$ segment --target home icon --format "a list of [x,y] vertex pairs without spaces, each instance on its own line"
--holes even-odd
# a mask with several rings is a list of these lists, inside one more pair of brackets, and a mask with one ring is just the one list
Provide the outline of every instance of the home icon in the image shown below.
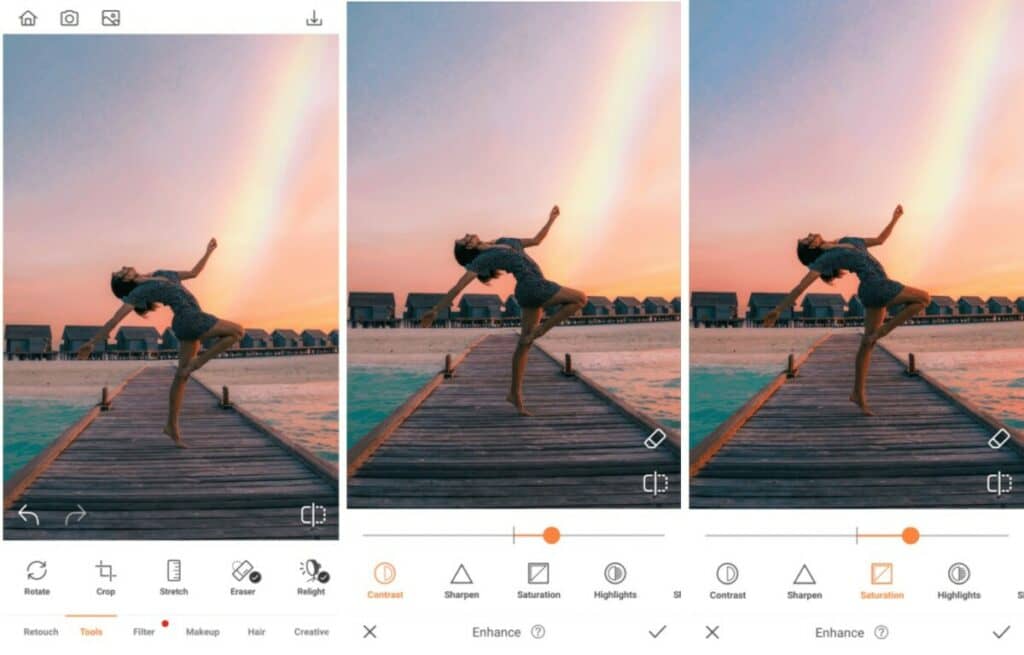
[[33,12],[29,11],[25,11],[19,16],[21,27],[35,27],[37,20],[37,16]]

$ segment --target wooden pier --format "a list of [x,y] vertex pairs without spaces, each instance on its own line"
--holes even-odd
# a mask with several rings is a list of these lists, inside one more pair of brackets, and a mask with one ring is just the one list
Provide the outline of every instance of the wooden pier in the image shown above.
[[[866,416],[848,399],[853,383],[854,359],[861,335],[848,334],[824,336],[805,356],[791,360],[791,365],[690,452],[690,505],[698,508],[935,508],[1024,506],[1024,442],[1020,436],[922,371],[911,361],[904,363],[880,344],[875,350],[868,381],[869,403],[877,416]],[[1004,428],[1012,438],[997,450],[988,445],[989,438]],[[1009,482],[1011,475],[1016,487],[1008,493],[996,493]]]
[[[181,419],[183,437],[189,449],[178,449],[162,431],[166,419],[168,392],[176,368],[157,364],[141,368],[116,389],[104,394],[108,408],[101,402],[4,484],[4,526],[6,539],[253,539],[338,538],[338,469],[270,428],[240,407],[223,404],[224,397],[192,377],[187,384]],[[312,527],[312,517],[326,517],[326,522]]]
[[[662,427],[568,365],[570,369],[537,345],[530,354],[525,381],[525,402],[534,417],[521,417],[506,400],[511,376],[511,360],[519,334],[506,332],[479,338],[401,406],[348,451],[348,506],[355,508],[622,507],[680,507],[680,444],[678,432]],[[667,437],[655,450],[644,447],[644,440],[659,428]],[[653,493],[655,482],[661,491]]]

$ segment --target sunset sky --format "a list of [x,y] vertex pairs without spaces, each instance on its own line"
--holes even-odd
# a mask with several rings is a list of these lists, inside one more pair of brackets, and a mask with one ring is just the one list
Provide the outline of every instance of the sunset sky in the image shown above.
[[[348,11],[348,280],[350,291],[395,291],[400,307],[409,291],[446,292],[464,272],[452,257],[452,241],[470,231],[484,238],[531,236],[542,227],[552,204],[560,204],[562,215],[544,244],[531,252],[549,278],[595,295],[679,295],[680,255],[680,4],[648,4],[350,4]],[[509,294],[515,283],[507,276],[488,285],[472,284],[466,291]]]
[[[187,283],[205,310],[249,327],[334,329],[338,321],[338,40],[334,37],[257,36],[23,37],[4,38],[5,161],[4,290],[5,323],[50,323],[56,343],[65,324],[102,324],[120,306],[109,290],[109,273],[127,264],[146,272],[160,268],[187,270],[200,258],[211,236],[221,244],[203,274]],[[133,315],[123,324],[168,326],[172,315],[165,307],[143,319]]]
[[[789,291],[806,271],[795,258],[795,239],[813,231],[830,238],[876,235],[884,228],[895,205],[902,202],[907,212],[888,243],[874,251],[893,278],[939,295],[1024,295],[1024,121],[1024,4],[1010,0],[959,2],[748,2],[697,0],[691,3],[691,283],[694,290],[738,291],[743,305],[750,291]],[[835,284],[847,299],[856,289],[855,277]],[[818,282],[810,291],[832,290]]]

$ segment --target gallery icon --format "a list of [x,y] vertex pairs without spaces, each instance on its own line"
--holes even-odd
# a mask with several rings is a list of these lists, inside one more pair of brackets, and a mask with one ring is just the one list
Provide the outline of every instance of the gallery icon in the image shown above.
[[119,27],[121,24],[121,14],[120,10],[101,10],[101,25],[105,27]]
[[893,563],[889,562],[876,562],[871,564],[871,585],[892,585],[894,582],[894,570]]
[[550,564],[547,562],[529,562],[527,569],[527,582],[531,585],[546,585],[550,583]]
[[117,576],[114,572],[113,565],[107,564],[100,560],[100,562],[94,567],[98,569],[98,573],[100,577],[112,582]]
[[397,572],[395,566],[388,562],[380,562],[375,567],[373,573],[374,578],[379,584],[386,585],[392,584],[395,580],[397,576]]
[[26,568],[26,576],[29,581],[39,581],[45,578],[48,572],[46,561],[35,560],[35,561],[30,562]]
[[728,562],[719,565],[716,571],[716,577],[721,584],[726,585],[731,585],[738,581],[739,575],[738,567],[735,564]]
[[325,585],[330,579],[330,575],[316,559],[310,558],[300,563],[300,571],[306,578],[306,582],[318,582]]
[[63,27],[77,27],[79,24],[79,13],[74,10],[65,10],[60,13],[60,25]]
[[235,561],[232,564],[232,575],[235,580],[241,582],[247,578],[253,584],[258,584],[262,579],[261,575],[250,561],[246,559],[247,560]]

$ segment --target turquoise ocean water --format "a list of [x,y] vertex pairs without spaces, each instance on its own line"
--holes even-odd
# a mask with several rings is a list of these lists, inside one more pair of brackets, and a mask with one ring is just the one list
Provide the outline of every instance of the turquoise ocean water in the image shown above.
[[[575,365],[607,389],[665,425],[676,429],[680,429],[680,381],[678,348],[635,352],[587,352],[573,353]],[[350,365],[348,371],[348,419],[347,442],[351,446],[396,408],[438,371],[436,365],[414,366],[389,365]]]
[[[338,381],[319,381],[294,384],[273,384],[231,385],[233,399],[264,421],[328,461],[338,461],[337,439],[339,422]],[[42,450],[89,409],[95,403],[94,399],[57,400],[38,398],[20,398],[8,389],[4,399],[4,477],[9,476]],[[187,440],[187,414],[182,425]]]
[[[919,365],[945,385],[1013,428],[1024,429],[1024,349],[1003,349],[984,352],[925,352],[917,355]],[[700,442],[779,372],[777,366],[758,367],[752,366],[691,364],[690,379],[690,446]]]

